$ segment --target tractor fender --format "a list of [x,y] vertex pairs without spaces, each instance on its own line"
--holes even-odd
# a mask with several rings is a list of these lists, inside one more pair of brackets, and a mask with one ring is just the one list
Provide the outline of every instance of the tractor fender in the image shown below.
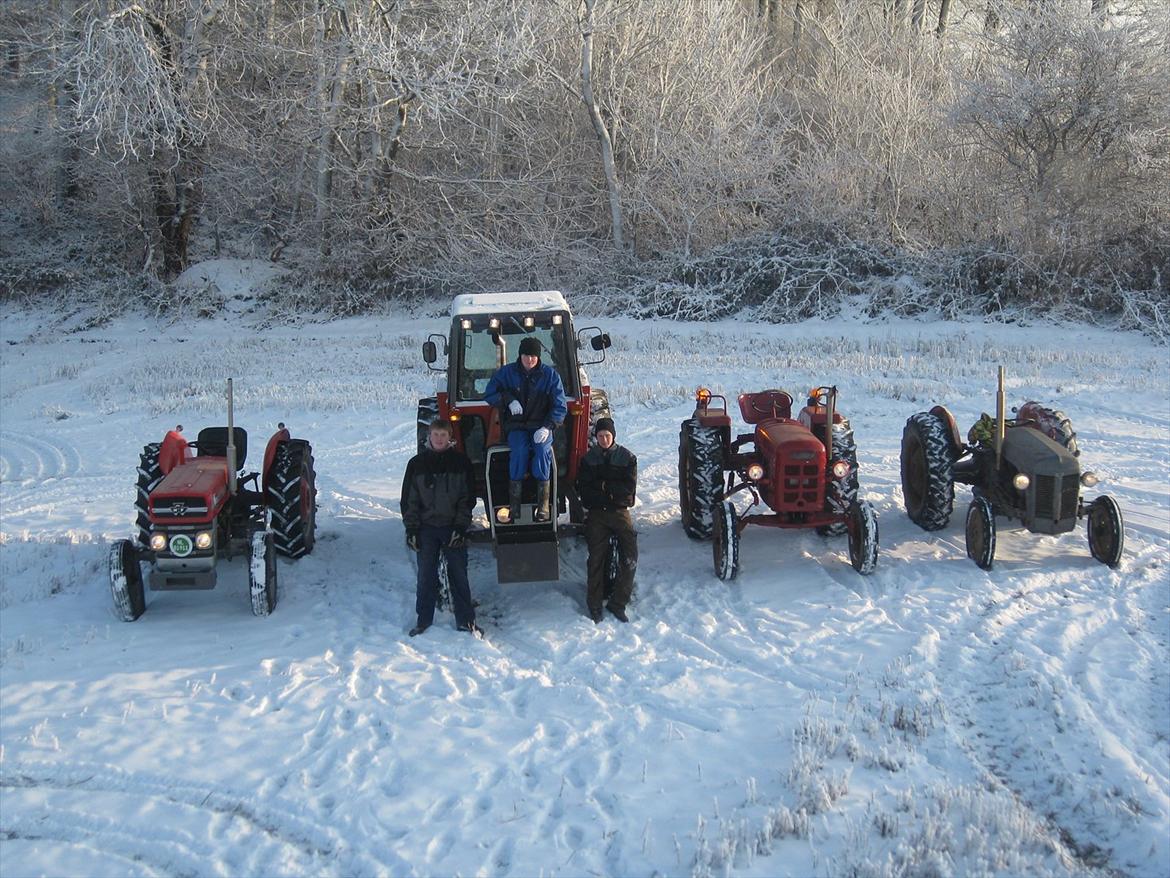
[[947,426],[952,444],[952,449],[955,460],[963,454],[964,445],[957,424],[953,415],[945,406],[940,405],[936,405],[929,410],[930,414],[940,418]]
[[262,491],[267,497],[271,469],[279,446],[283,442],[289,441],[291,437],[289,430],[282,426],[268,440],[263,460],[262,473]]
[[191,457],[189,445],[184,436],[177,430],[169,430],[164,438],[159,451],[159,469],[164,476]]

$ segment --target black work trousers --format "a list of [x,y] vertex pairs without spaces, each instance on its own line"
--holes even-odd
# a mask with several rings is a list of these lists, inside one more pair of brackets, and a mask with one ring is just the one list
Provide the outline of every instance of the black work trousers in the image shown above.
[[610,553],[610,537],[616,537],[618,549],[618,566],[612,595],[609,600],[610,606],[623,611],[631,598],[638,558],[637,538],[628,509],[616,509],[610,510],[594,509],[587,512],[585,530],[588,551],[586,603],[591,612],[601,611],[605,597],[606,576]]

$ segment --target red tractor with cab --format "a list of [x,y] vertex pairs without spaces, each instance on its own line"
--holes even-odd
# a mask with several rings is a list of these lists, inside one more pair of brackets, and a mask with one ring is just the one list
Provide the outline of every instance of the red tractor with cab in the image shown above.
[[[734,579],[739,571],[739,536],[748,524],[782,528],[814,528],[823,535],[847,534],[851,565],[861,574],[869,574],[877,567],[878,527],[872,504],[858,499],[858,471],[855,441],[848,421],[836,410],[837,388],[816,386],[796,418],[792,418],[793,397],[778,388],[738,396],[741,418],[755,429],[750,433],[733,436],[726,398],[700,387],[693,416],[680,425],[679,486],[682,521],[686,534],[696,540],[713,538],[714,573],[722,580]],[[753,499],[744,511],[739,511],[731,498],[744,491]],[[761,503],[771,511],[752,512]]]
[[228,427],[204,427],[194,442],[187,441],[180,425],[167,432],[162,442],[144,446],[138,469],[136,507],[137,538],[113,542],[109,558],[109,576],[115,610],[123,621],[135,621],[146,609],[142,563],[149,563],[148,583],[151,590],[204,590],[216,587],[218,559],[241,555],[247,560],[252,613],[266,617],[277,603],[276,553],[295,559],[312,551],[315,535],[316,492],[313,453],[308,440],[294,439],[282,422],[266,444],[261,473],[242,471],[247,454],[247,433],[233,424],[232,381],[228,381]]
[[[423,358],[431,370],[446,372],[445,388],[418,403],[418,448],[424,449],[431,420],[438,415],[454,423],[454,444],[470,458],[476,473],[476,493],[484,502],[490,528],[468,535],[473,539],[489,535],[496,555],[498,580],[502,583],[553,580],[559,579],[558,514],[545,521],[535,520],[536,484],[526,478],[517,515],[508,506],[508,445],[501,429],[501,412],[484,400],[485,389],[498,368],[516,359],[521,340],[534,337],[541,345],[541,361],[555,369],[562,380],[569,414],[554,432],[551,494],[557,513],[568,512],[570,523],[583,523],[584,512],[574,488],[578,465],[592,442],[592,426],[599,418],[612,416],[606,391],[591,386],[584,366],[602,362],[611,338],[595,325],[575,330],[569,306],[559,291],[460,294],[453,299],[449,335],[434,334],[423,344]],[[578,357],[582,349],[590,351],[589,360]],[[447,365],[435,365],[443,355]]]

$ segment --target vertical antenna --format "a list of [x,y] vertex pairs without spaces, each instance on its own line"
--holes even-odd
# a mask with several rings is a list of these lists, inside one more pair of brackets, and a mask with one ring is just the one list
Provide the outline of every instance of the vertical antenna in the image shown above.
[[228,426],[227,449],[226,447],[227,461],[229,494],[235,497],[237,486],[236,447],[234,441],[233,378],[228,378],[227,383]]
[[1005,369],[1001,364],[998,368],[997,416],[995,443],[996,453],[996,466],[998,471],[1002,462],[1002,447],[1005,434],[1006,422],[1005,393],[1004,385],[1005,381]]

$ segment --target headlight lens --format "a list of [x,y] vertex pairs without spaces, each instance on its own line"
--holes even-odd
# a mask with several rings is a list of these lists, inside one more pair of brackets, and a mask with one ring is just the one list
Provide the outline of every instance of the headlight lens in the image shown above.
[[161,533],[156,533],[151,535],[150,540],[150,549],[157,552],[166,549],[167,540],[166,535]]
[[1025,473],[1018,473],[1013,478],[1013,486],[1019,491],[1023,491],[1027,489],[1030,484],[1030,479]]
[[758,463],[753,463],[747,467],[746,473],[748,478],[756,482],[764,477],[764,469],[762,465]]
[[196,534],[195,541],[195,545],[197,549],[204,550],[210,548],[212,543],[212,534],[209,532],[200,532]]
[[831,470],[835,479],[841,480],[848,476],[851,467],[847,461],[839,460],[834,463]]
[[500,523],[509,523],[511,520],[511,513],[508,507],[501,507],[496,510],[496,521]]
[[1095,487],[1099,482],[1099,478],[1093,471],[1086,471],[1081,476],[1080,480],[1083,486],[1088,487]]

